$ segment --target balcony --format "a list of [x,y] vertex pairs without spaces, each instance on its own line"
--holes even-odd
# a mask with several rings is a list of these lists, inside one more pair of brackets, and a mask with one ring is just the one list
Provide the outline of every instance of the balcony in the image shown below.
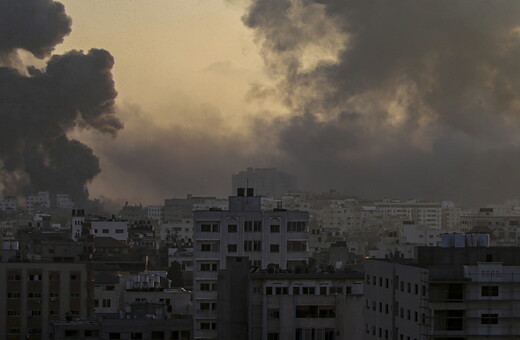
[[219,260],[220,258],[220,252],[216,251],[197,251],[195,252],[194,253],[194,258],[201,259],[210,259]]
[[194,270],[193,275],[194,280],[200,279],[203,280],[217,280],[218,278],[218,272],[216,271],[195,271]]

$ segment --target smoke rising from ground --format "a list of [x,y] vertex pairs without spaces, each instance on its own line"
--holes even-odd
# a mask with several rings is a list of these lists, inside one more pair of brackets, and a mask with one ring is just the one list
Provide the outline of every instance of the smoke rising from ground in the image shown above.
[[[517,196],[520,192],[520,150],[518,129],[520,124],[520,3],[515,1],[453,0],[402,1],[353,0],[311,1],[307,0],[258,0],[253,2],[243,22],[255,31],[267,69],[277,82],[277,91],[293,114],[282,122],[277,146],[302,169],[303,183],[321,182],[321,187],[328,185],[364,195],[458,199],[469,202],[498,200]],[[323,51],[321,58],[315,51]]]
[[14,60],[18,49],[25,49],[38,58],[46,58],[71,30],[71,20],[66,15],[62,4],[49,0],[0,0],[0,54],[4,55],[4,67],[0,67],[0,159],[1,184],[5,195],[23,195],[40,190],[49,190],[54,193],[69,193],[81,205],[89,196],[85,185],[100,172],[99,161],[88,146],[66,136],[76,127],[91,128],[113,136],[123,127],[116,115],[114,105],[117,94],[111,72],[114,62],[109,52],[95,48],[86,53],[79,51],[71,51],[61,55],[53,55],[48,61],[45,69],[41,70],[29,66],[24,73],[19,70],[19,60]]

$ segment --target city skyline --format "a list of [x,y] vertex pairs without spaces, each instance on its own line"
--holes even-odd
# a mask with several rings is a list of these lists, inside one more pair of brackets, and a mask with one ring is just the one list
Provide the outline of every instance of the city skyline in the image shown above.
[[[151,5],[140,1],[99,1],[81,2],[66,0],[60,2],[37,1],[41,6],[62,3],[71,23],[50,16],[47,25],[60,22],[61,28],[51,40],[44,42],[45,50],[32,49],[22,43],[31,31],[10,25],[11,40],[1,42],[2,65],[20,69],[31,64],[43,70],[51,55],[59,56],[73,50],[105,49],[115,61],[110,70],[115,85],[107,97],[114,102],[106,111],[112,116],[102,124],[72,118],[62,126],[69,141],[79,140],[93,152],[83,148],[84,157],[92,157],[92,168],[80,178],[69,180],[77,193],[85,183],[92,198],[154,202],[160,197],[182,197],[189,193],[224,197],[229,191],[230,175],[248,167],[275,168],[297,175],[302,189],[318,192],[334,189],[366,197],[418,197],[435,200],[446,198],[470,204],[515,198],[520,187],[517,177],[518,111],[515,61],[519,7],[516,3],[456,2],[427,2],[417,7],[407,0],[397,6],[380,5],[385,11],[374,11],[370,3],[340,2],[317,3],[292,1],[197,1],[186,3],[162,0]],[[29,167],[30,161],[49,154],[2,155],[3,195],[50,189],[33,175],[51,170],[63,177],[59,164],[43,170]],[[9,126],[12,113],[7,106],[3,110]],[[20,134],[34,135],[35,124]],[[22,20],[28,11],[10,14]],[[27,143],[18,141],[13,148]]]

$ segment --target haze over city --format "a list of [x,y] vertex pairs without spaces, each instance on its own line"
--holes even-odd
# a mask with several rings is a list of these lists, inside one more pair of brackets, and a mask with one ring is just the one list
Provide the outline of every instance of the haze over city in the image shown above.
[[520,338],[520,19],[519,0],[0,0],[0,340],[132,339],[175,340],[471,340]]
[[[64,0],[59,3],[40,1],[3,2],[1,49],[3,69],[2,112],[3,122],[2,180],[4,195],[22,195],[40,190],[64,191],[85,198],[101,198],[157,204],[164,197],[193,194],[223,196],[229,195],[229,175],[247,167],[274,167],[298,175],[301,189],[319,192],[334,189],[366,197],[449,199],[465,203],[478,203],[515,198],[518,191],[518,71],[515,61],[518,56],[520,5],[513,1],[426,1],[420,5],[410,0],[400,1],[398,5],[375,1],[189,1],[78,1]],[[65,59],[92,67],[102,67],[104,75],[81,84],[68,79],[67,103],[56,94],[45,94],[37,87],[54,77],[63,77]],[[26,103],[12,103],[10,77],[18,77],[16,84]],[[88,93],[80,87],[98,81],[104,92]],[[33,17],[35,8],[48,12],[44,20]],[[90,61],[103,58],[103,65],[90,65]],[[22,112],[14,119],[12,104]],[[42,122],[55,131],[43,133]],[[38,25],[49,25],[43,36]],[[69,151],[77,154],[75,159],[65,155]]]

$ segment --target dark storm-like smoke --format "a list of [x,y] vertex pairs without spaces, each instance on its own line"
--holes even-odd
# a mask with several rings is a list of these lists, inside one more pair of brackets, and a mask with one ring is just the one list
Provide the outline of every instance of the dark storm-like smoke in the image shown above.
[[74,199],[82,203],[89,197],[85,185],[100,172],[99,161],[90,148],[76,140],[69,139],[66,134],[77,126],[96,129],[104,133],[115,135],[123,126],[114,113],[114,101],[117,95],[111,72],[114,61],[109,52],[95,48],[88,52],[74,51],[50,57],[44,70],[40,70],[30,67],[24,73],[8,64],[10,60],[16,59],[16,51],[23,48],[38,58],[46,58],[71,30],[71,19],[66,15],[62,4],[49,0],[0,0],[0,51],[7,66],[0,68],[0,172],[4,194],[19,195],[42,190],[71,194]]
[[[277,83],[277,89],[293,115],[281,123],[277,146],[301,168],[307,183],[317,182],[366,195],[457,199],[468,202],[489,201],[515,197],[520,195],[520,2],[507,0],[402,0],[398,1],[376,0],[255,0],[244,18],[245,25],[253,29],[262,47],[262,54],[268,70]],[[323,59],[313,51],[323,51]]]

